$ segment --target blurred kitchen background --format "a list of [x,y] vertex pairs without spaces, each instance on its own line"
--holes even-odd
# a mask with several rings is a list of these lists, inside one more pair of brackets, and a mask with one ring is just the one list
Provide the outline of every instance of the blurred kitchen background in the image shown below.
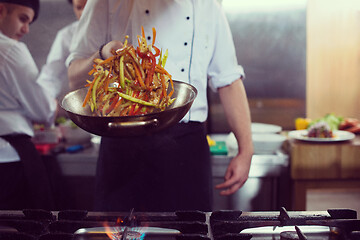
[[[295,117],[319,118],[328,113],[335,113],[339,116],[360,118],[360,109],[358,105],[360,93],[360,69],[359,65],[360,43],[360,1],[355,0],[219,0],[227,15],[234,39],[238,61],[245,69],[246,77],[244,82],[249,100],[252,122],[278,125],[283,130],[293,130]],[[291,155],[286,153],[269,164],[263,164],[261,158],[259,162],[260,170],[255,172],[241,192],[231,198],[216,198],[216,208],[239,208],[243,210],[276,210],[281,206],[292,207],[289,202],[292,189],[291,178]],[[67,0],[41,0],[40,18],[31,26],[31,31],[23,40],[28,46],[39,68],[45,63],[48,52],[58,30],[76,19]],[[60,155],[58,159],[67,164],[63,169],[67,169],[69,177],[78,183],[72,186],[83,192],[73,198],[81,203],[83,207],[89,209],[91,196],[95,157],[92,152],[89,154],[83,153],[76,155]],[[229,134],[229,129],[217,94],[208,90],[210,108],[208,122],[207,121],[209,134]],[[349,206],[359,209],[360,181],[351,176],[351,192],[336,188],[336,197],[343,193],[344,197],[337,201],[344,206],[344,198],[350,201]],[[326,208],[326,204],[322,206],[316,205],[320,197],[330,200],[327,194],[334,195],[334,190],[322,192],[317,188],[306,195],[307,210]],[[84,172],[76,173],[77,167]],[[329,206],[334,206],[338,203],[329,203]],[[86,198],[88,206],[82,201]],[[220,176],[213,179],[220,181]],[[86,167],[78,162],[86,163]],[[223,169],[219,167],[220,174]]]
[[[360,38],[359,1],[353,0],[342,1],[338,0],[270,0],[219,0],[224,8],[230,24],[235,44],[239,64],[244,65],[246,76],[245,85],[249,99],[253,121],[271,123],[279,125],[286,129],[292,129],[294,118],[306,116],[312,118],[320,117],[327,113],[332,112],[345,116],[360,118],[360,110],[357,106],[356,101],[360,92],[358,59]],[[67,0],[41,0],[41,10],[39,18],[31,27],[31,32],[22,39],[27,43],[39,68],[45,63],[48,52],[58,30],[76,19]],[[218,105],[219,100],[216,95],[209,91],[209,99],[211,106],[209,125],[209,132],[223,132],[229,129],[225,120]]]

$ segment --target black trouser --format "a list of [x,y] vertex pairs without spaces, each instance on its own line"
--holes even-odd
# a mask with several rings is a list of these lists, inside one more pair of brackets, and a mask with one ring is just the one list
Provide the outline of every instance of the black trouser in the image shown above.
[[26,185],[26,181],[24,175],[23,168],[21,162],[11,162],[9,163],[0,163],[0,210],[15,210],[29,208],[28,203],[25,196],[28,196]]
[[104,211],[128,211],[133,208],[137,211],[161,211],[194,210],[210,211],[212,203],[212,180],[209,148],[207,143],[204,124],[198,123],[181,123],[162,132],[146,136],[122,138],[102,138],[97,171],[96,198],[95,210]]
[[[23,134],[19,134],[13,135],[0,136],[10,143],[15,149],[20,157],[20,163],[13,164],[12,171],[18,171],[23,173],[23,176],[18,176],[18,184],[13,186],[20,188],[14,191],[14,196],[18,196],[20,191],[22,197],[24,208],[35,208],[49,210],[53,210],[54,204],[50,183],[45,166],[39,154],[31,140],[31,137]],[[6,166],[1,164],[0,167],[4,172]],[[25,185],[21,184],[21,181],[25,181]],[[15,202],[20,199],[14,199]],[[4,179],[1,174],[1,179]],[[18,209],[22,208],[20,205]]]

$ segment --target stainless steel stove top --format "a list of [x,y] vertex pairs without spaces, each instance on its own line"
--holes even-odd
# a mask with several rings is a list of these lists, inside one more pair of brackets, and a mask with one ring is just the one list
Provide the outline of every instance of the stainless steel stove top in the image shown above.
[[38,210],[10,211],[0,211],[0,239],[15,239],[48,240],[113,239],[156,239],[165,240],[170,239],[193,240],[279,239],[332,239],[353,240],[360,239],[360,220],[358,220],[356,211],[348,209],[331,209],[327,211],[305,211],[301,212],[287,211],[283,208],[279,211],[267,212],[247,212],[228,210],[211,212],[187,211],[157,213],[141,212],[124,213],[120,212],[91,212],[76,210],[53,212]]

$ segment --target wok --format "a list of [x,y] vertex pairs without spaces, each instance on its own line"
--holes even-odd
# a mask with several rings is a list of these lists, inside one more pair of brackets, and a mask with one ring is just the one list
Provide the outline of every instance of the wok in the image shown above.
[[[189,110],[193,102],[197,95],[197,89],[191,85],[180,81],[174,81],[174,92],[172,96],[175,100],[172,104],[163,111],[153,112],[153,113],[136,116],[103,117],[95,116],[91,111],[89,106],[83,107],[82,105],[88,88],[83,88],[67,93],[60,103],[60,105],[67,113],[70,119],[78,126],[86,131],[99,136],[115,137],[136,136],[153,133],[169,127],[179,122],[186,114]],[[167,91],[171,91],[171,85]]]

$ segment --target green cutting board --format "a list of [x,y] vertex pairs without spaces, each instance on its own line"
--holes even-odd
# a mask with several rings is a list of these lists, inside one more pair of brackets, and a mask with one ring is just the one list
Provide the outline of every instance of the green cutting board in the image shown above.
[[211,146],[210,147],[210,151],[212,155],[227,155],[228,151],[227,150],[226,143],[223,141],[217,141],[215,145]]

